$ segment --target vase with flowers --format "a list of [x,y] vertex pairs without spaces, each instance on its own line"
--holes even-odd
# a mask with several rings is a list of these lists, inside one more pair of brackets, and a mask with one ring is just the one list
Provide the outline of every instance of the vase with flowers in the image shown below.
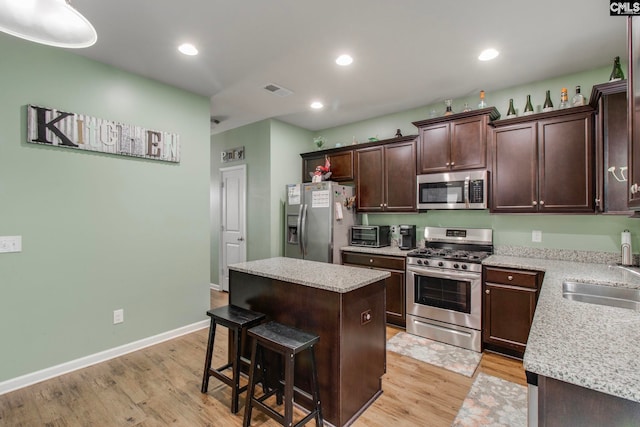
[[315,145],[318,150],[321,150],[323,146],[324,146],[326,142],[326,138],[322,136],[318,136],[313,139],[313,141]]

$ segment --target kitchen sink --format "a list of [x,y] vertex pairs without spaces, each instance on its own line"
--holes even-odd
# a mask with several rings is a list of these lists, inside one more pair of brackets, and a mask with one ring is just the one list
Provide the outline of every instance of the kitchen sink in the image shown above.
[[594,304],[604,305],[635,310],[640,310],[640,290],[602,285],[598,284],[569,281],[564,281],[562,289],[564,299]]

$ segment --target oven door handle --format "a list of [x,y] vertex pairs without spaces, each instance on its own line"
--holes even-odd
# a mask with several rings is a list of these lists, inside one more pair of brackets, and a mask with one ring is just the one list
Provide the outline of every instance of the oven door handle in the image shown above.
[[434,269],[430,269],[426,268],[414,269],[408,266],[407,271],[416,275],[429,276],[437,278],[456,280],[464,279],[469,280],[476,280],[480,279],[481,275],[480,273],[467,273],[457,272],[450,274]]

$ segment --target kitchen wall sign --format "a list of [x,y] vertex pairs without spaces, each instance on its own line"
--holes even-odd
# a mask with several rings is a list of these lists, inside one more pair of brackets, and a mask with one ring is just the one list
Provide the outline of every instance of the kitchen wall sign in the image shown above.
[[244,159],[244,154],[245,150],[243,145],[242,147],[238,147],[227,150],[221,152],[221,163],[225,163],[233,161],[242,160]]
[[31,105],[27,105],[27,128],[28,142],[32,143],[112,154],[137,157],[148,159],[179,163],[180,159],[179,134],[150,130],[142,127],[125,124],[81,114],[66,112],[56,109]]

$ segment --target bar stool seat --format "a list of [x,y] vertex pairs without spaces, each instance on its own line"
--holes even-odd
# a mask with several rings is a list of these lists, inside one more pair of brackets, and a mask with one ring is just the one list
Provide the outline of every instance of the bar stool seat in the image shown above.
[[[323,422],[315,357],[314,345],[319,341],[319,336],[272,321],[250,328],[246,334],[253,338],[249,379],[243,426],[250,427],[252,407],[258,409],[277,421],[285,427],[292,427],[293,415],[294,391],[312,399],[313,405],[313,410],[294,426],[302,426],[315,417],[316,426],[322,426]],[[280,404],[282,399],[282,392],[281,387],[274,388],[256,399],[255,394],[255,387],[260,375],[264,385],[265,368],[258,370],[258,360],[263,360],[262,353],[264,349],[268,349],[280,355],[284,361],[284,416],[263,402],[277,392],[277,403]],[[305,350],[309,352],[311,364],[311,394],[300,389],[294,385],[294,376],[295,356]]]
[[[247,386],[240,387],[239,382],[241,371],[241,363],[249,365],[249,361],[242,356],[242,352],[244,344],[243,336],[249,328],[257,325],[267,317],[263,314],[232,305],[228,305],[207,311],[207,315],[211,317],[211,321],[201,391],[203,393],[207,393],[210,376],[213,376],[232,388],[231,413],[238,413],[238,398],[239,394],[246,390]],[[216,325],[220,325],[228,328],[233,335],[233,349],[229,349],[232,361],[218,368],[212,368],[211,365],[215,339]],[[223,372],[232,367],[232,376],[230,377]]]

